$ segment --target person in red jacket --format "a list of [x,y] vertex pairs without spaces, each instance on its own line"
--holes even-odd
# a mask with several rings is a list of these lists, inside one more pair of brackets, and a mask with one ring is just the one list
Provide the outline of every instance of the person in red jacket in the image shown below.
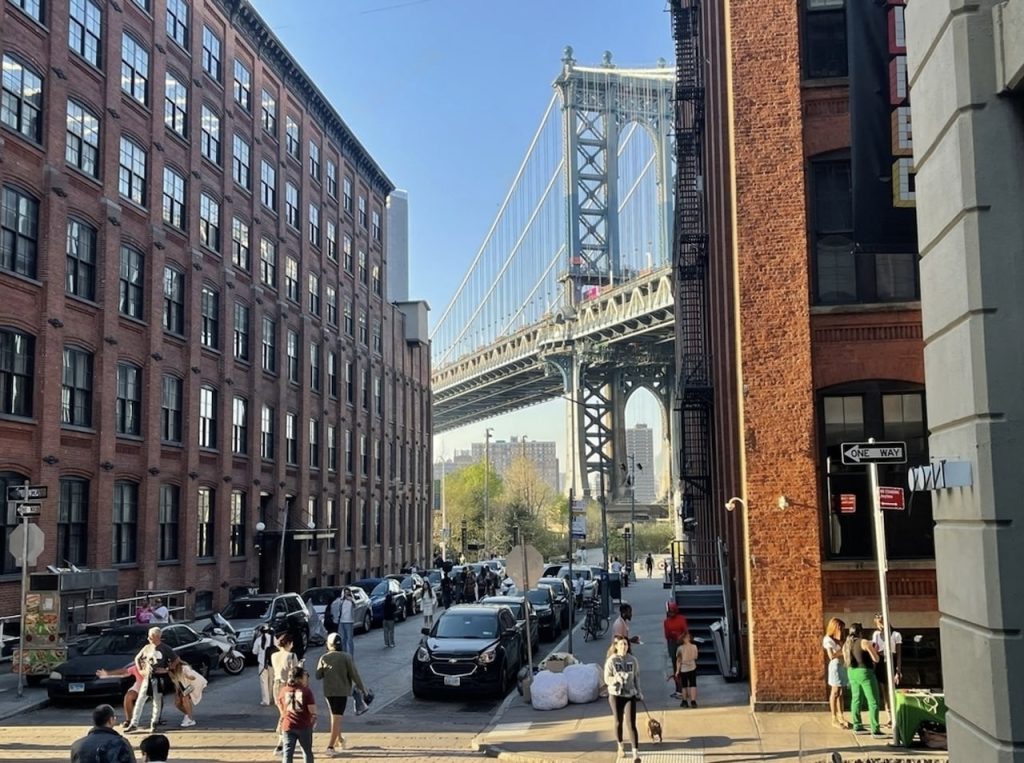
[[681,636],[688,631],[688,624],[686,618],[680,613],[677,603],[669,600],[666,605],[666,616],[663,627],[667,650],[672,667],[672,673],[671,678],[676,681],[676,691],[673,696],[680,695],[681,690],[675,669],[676,653]]

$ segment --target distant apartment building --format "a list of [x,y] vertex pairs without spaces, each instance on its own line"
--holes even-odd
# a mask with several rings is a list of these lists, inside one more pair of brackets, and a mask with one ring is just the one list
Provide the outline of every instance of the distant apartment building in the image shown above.
[[405,190],[395,189],[389,195],[386,202],[387,232],[387,258],[386,265],[387,287],[387,298],[390,303],[408,301],[409,279],[408,194]]
[[522,437],[512,437],[510,441],[496,440],[490,442],[488,454],[484,443],[472,443],[467,463],[479,463],[488,458],[493,470],[503,476],[507,474],[510,468],[517,459],[524,458],[534,466],[541,480],[557,493],[559,489],[559,469],[555,441],[535,441]]
[[646,424],[640,423],[633,427],[626,429],[626,453],[633,458],[624,462],[624,466],[627,472],[632,468],[634,493],[636,503],[647,504],[653,504],[657,498],[655,475],[657,471],[654,459],[653,430]]

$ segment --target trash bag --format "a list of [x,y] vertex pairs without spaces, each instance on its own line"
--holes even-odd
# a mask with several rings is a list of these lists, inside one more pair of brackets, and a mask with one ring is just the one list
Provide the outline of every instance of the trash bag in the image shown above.
[[568,665],[576,664],[578,661],[571,653],[565,652],[553,652],[540,663],[541,670],[548,670],[552,672],[560,673]]
[[540,671],[534,678],[530,690],[532,708],[539,710],[551,710],[563,708],[568,704],[568,686],[565,676],[560,673],[553,673],[549,671]]
[[595,664],[581,664],[567,665],[562,674],[567,682],[568,702],[573,703],[588,703],[596,701],[599,697],[602,677],[602,670]]

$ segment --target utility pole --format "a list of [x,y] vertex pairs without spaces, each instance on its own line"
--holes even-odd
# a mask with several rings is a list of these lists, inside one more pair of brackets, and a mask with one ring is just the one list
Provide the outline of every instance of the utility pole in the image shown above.
[[446,513],[446,495],[445,491],[446,471],[446,465],[444,452],[442,446],[441,472],[441,510],[442,518],[441,541],[441,555],[442,561],[447,561],[447,546],[450,533],[447,522]]
[[[632,563],[635,559],[635,470],[643,471],[643,465],[635,462],[635,454],[630,453],[627,457],[629,462],[627,481],[630,492],[630,520],[628,541],[627,548],[627,561],[632,568]],[[625,464],[621,464],[622,470],[626,469]]]
[[490,469],[489,462],[489,443],[494,429],[489,427],[485,431],[485,463],[484,486],[484,555],[486,555],[490,547],[489,538],[489,473]]

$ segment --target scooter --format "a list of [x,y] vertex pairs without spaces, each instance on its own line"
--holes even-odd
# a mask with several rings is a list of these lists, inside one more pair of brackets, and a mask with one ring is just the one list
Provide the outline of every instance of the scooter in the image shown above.
[[216,644],[220,652],[219,664],[228,675],[238,675],[245,669],[245,656],[235,648],[236,638],[236,632],[229,622],[216,613],[210,619],[210,624],[203,629],[202,634]]

